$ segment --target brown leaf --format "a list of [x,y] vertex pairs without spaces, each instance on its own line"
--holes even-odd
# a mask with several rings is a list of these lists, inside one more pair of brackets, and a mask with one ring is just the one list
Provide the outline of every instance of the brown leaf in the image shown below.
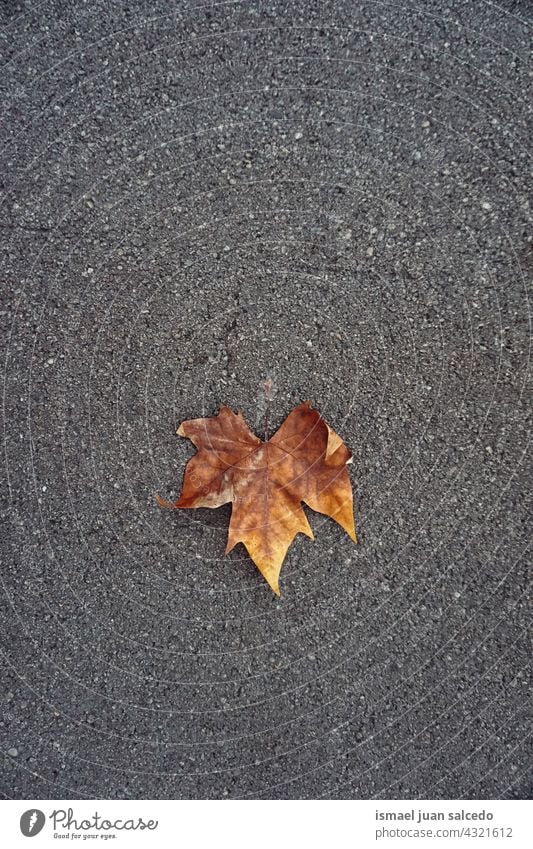
[[175,508],[214,508],[231,501],[232,509],[226,553],[241,542],[275,593],[279,595],[279,574],[288,549],[296,534],[300,532],[313,539],[313,534],[302,506],[302,501],[314,510],[332,517],[357,542],[354,525],[352,489],[346,465],[351,460],[351,453],[341,439],[309,404],[304,403],[294,409],[269,441],[263,442],[249,430],[241,414],[235,414],[226,406],[222,407],[217,416],[184,421],[176,433],[190,439],[199,451],[187,463],[181,496],[174,504],[156,496],[160,506]]

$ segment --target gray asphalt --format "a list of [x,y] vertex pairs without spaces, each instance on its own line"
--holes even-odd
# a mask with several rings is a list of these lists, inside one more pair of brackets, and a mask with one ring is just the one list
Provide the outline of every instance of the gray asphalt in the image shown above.
[[[533,268],[528,190],[530,93],[527,59],[532,8],[528,2],[352,2],[324,0],[208,3],[70,1],[0,3],[2,359],[5,481],[2,520],[1,604],[3,797],[25,798],[523,798],[531,794],[528,613],[528,415],[530,318],[526,293]],[[276,390],[270,413],[271,432],[297,402],[310,399],[352,449],[358,546],[328,519],[308,512],[317,541],[298,536],[283,567],[280,600],[273,595],[241,547],[224,557],[229,509],[169,513],[156,507],[154,493],[176,497],[191,446],[174,434],[180,420],[213,413],[225,402],[261,432],[264,409],[259,383],[271,376]]]

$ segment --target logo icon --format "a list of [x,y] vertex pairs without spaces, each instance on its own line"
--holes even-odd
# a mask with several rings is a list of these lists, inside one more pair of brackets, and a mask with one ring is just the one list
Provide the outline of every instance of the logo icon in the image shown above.
[[27,837],[32,837],[37,835],[42,829],[45,823],[45,816],[43,812],[37,809],[30,809],[23,813],[20,819],[20,828],[23,835]]

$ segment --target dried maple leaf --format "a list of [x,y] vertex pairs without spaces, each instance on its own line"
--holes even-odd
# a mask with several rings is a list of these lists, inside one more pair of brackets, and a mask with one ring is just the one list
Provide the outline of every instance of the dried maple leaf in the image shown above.
[[263,442],[249,430],[241,414],[235,414],[226,406],[222,407],[217,416],[184,421],[176,433],[190,439],[199,451],[187,463],[181,496],[174,504],[157,496],[158,503],[165,508],[215,508],[229,502],[232,506],[226,554],[239,542],[244,544],[250,556],[275,593],[279,595],[279,574],[288,549],[296,534],[300,532],[313,539],[313,534],[302,506],[302,501],[314,510],[332,517],[357,542],[354,525],[352,489],[346,465],[351,459],[351,453],[341,439],[309,404],[304,403],[292,410],[279,429],[268,442]]

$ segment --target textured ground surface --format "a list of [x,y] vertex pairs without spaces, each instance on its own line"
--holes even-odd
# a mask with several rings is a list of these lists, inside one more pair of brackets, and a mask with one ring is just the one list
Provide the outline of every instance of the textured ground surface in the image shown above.
[[[532,269],[528,201],[528,2],[485,3],[276,0],[220,3],[80,2],[1,2],[1,252],[5,498],[2,516],[2,793],[8,797],[522,797],[531,793],[527,700],[527,415],[529,320],[526,287]],[[263,421],[259,382],[271,375],[275,385],[272,428],[301,400],[311,399],[353,450],[359,544],[356,548],[329,519],[310,514],[317,542],[298,537],[282,571],[282,598],[276,599],[241,549],[223,557],[228,509],[172,514],[156,507],[152,493],[176,494],[190,447],[173,433],[182,419],[215,412],[221,402],[241,408],[252,427]]]

